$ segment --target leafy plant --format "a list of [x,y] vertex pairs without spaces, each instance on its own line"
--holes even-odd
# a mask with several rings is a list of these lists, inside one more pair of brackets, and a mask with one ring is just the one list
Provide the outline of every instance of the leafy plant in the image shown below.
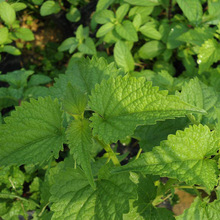
[[20,55],[21,53],[19,49],[10,44],[18,39],[20,39],[24,41],[30,41],[34,40],[34,36],[31,30],[27,28],[21,27],[19,23],[20,23],[19,20],[16,20],[16,12],[20,11],[26,8],[27,7],[25,3],[17,2],[10,4],[6,1],[0,1],[0,53],[4,53],[2,52],[8,53],[14,55]]

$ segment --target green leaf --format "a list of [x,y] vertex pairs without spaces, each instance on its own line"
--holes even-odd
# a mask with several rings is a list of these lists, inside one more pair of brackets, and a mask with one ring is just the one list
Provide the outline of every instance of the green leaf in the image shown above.
[[106,9],[116,0],[99,0],[96,7],[96,11],[100,11],[101,10]]
[[96,17],[94,18],[97,23],[100,24],[104,24],[110,22],[112,22],[115,18],[113,11],[107,10],[103,10],[96,12],[94,16]]
[[25,41],[31,41],[35,39],[34,36],[33,32],[29,29],[27,28],[17,28],[19,29],[15,29],[15,35],[16,37]]
[[81,116],[84,112],[87,105],[87,95],[83,92],[78,87],[74,86],[74,87],[70,84],[68,84],[64,98],[63,103],[64,110],[68,112],[68,113],[73,115],[77,115]]
[[69,126],[66,132],[68,142],[70,150],[70,153],[73,154],[74,158],[84,171],[86,176],[87,177],[89,182],[93,189],[95,189],[95,185],[92,172],[91,165],[91,157],[90,152],[93,146],[92,137],[92,131],[90,127],[90,123],[87,119],[84,119],[80,120],[73,120]]
[[[199,78],[195,78],[193,79],[192,79],[187,83],[183,86],[181,93],[177,92],[176,91],[176,95],[180,97],[181,100],[197,107],[205,110],[208,114],[203,116],[204,117],[210,117],[209,113],[213,110],[214,106],[216,105],[218,100],[218,96],[214,89],[211,87],[209,87],[197,79]],[[196,119],[199,121],[200,121],[202,117],[201,115]]]
[[188,31],[188,27],[184,24],[180,23],[176,24],[175,24],[170,27],[170,31],[168,35],[167,42],[167,49],[174,49],[178,47],[183,44],[183,42],[179,40],[178,41],[178,37],[187,31]]
[[150,7],[151,6],[156,6],[161,4],[160,1],[161,0],[124,0],[124,1],[129,3],[133,5],[142,6],[146,6]]
[[91,60],[87,58],[87,59],[83,58],[72,63],[72,64],[68,69],[65,75],[64,74],[59,76],[59,79],[55,79],[55,83],[53,87],[50,88],[52,97],[56,97],[59,98],[63,98],[64,95],[68,84],[69,82],[73,87],[75,86],[79,87],[81,90],[89,95],[91,92],[92,88],[94,88],[96,84],[101,82],[103,79],[107,79],[111,76],[116,76],[118,73],[118,71],[113,64],[108,65],[107,61],[103,58],[97,58],[93,57]]
[[128,12],[129,8],[130,8],[129,4],[124,4],[120,6],[116,11],[116,18],[119,23],[120,23]]
[[156,28],[156,26],[154,22],[149,22],[147,23],[140,28],[139,31],[144,35],[148,37],[156,40],[160,40],[161,39],[161,35],[159,31]]
[[0,30],[0,45],[5,43],[8,39],[8,28],[4,27],[1,27]]
[[22,89],[16,89],[9,87],[10,88],[3,87],[1,88],[0,89],[0,110],[3,110],[1,109],[6,108],[14,105],[14,106],[18,105],[19,99],[23,98],[22,97],[23,91]]
[[191,23],[197,26],[198,25],[200,24],[202,20],[203,10],[202,5],[200,1],[201,0],[177,0],[177,2],[179,6],[183,12],[184,14],[190,22]]
[[172,178],[176,178],[181,181],[185,181],[187,184],[191,185],[196,184],[204,186],[210,191],[212,190],[217,183],[217,176],[218,172],[217,165],[216,161],[209,159],[212,155],[216,155],[219,148],[219,139],[218,135],[215,131],[211,132],[208,127],[200,124],[199,126],[194,125],[187,128],[183,131],[177,131],[176,135],[169,135],[167,140],[161,142],[159,147],[154,147],[152,151],[142,154],[141,158],[121,168],[115,169],[118,171],[125,171],[130,170],[143,172],[147,174],[151,174],[169,177]]
[[40,10],[40,12],[41,16],[45,16],[58,13],[61,9],[59,5],[60,4],[54,1],[49,0],[49,1],[44,2],[41,7]]
[[37,99],[39,97],[45,97],[50,95],[49,93],[49,89],[47,87],[43,86],[35,86],[25,89],[25,91],[23,95],[24,98],[29,98],[27,99],[33,98]]
[[75,48],[72,52],[75,50],[78,45],[78,40],[76,38],[72,37],[65,39],[58,48],[58,51],[62,52],[68,50],[69,50],[73,47]]
[[17,2],[16,3],[12,3],[11,5],[13,9],[17,12],[18,11],[20,11],[28,7],[27,6],[25,3]]
[[78,48],[79,51],[85,54],[96,55],[96,47],[92,39],[93,38],[86,38],[84,43],[80,44]]
[[7,45],[2,48],[0,48],[0,52],[5,52],[16,56],[21,55],[21,54],[20,50],[13,46],[9,46],[11,45],[7,46]]
[[210,203],[204,202],[202,201],[197,197],[192,204],[189,209],[186,209],[182,215],[176,217],[177,220],[209,220],[220,219],[220,200],[215,200],[214,202]]
[[112,30],[114,29],[115,25],[112,23],[109,22],[105,24],[100,27],[96,34],[96,38],[97,36],[99,38],[104,36]]
[[28,77],[34,73],[34,71],[21,69],[22,70],[18,70],[11,72],[6,73],[8,74],[0,75],[0,81],[6,82],[10,84],[10,86],[15,87],[13,88],[18,88],[27,86],[27,81]]
[[46,84],[52,81],[50,77],[45,75],[39,74],[36,74],[32,75],[28,83],[28,87],[42,85]]
[[2,2],[1,4],[0,2],[0,15],[1,19],[5,22],[5,24],[10,26],[11,25],[15,22],[16,18],[16,14],[14,9],[13,8],[10,4],[6,2]]
[[115,60],[118,65],[119,66],[124,68],[125,72],[128,72],[134,70],[134,61],[131,53],[127,46],[124,42],[120,41],[118,41],[115,45],[114,52],[114,56]]
[[200,73],[201,73],[210,68],[211,65],[215,62],[219,61],[220,57],[220,46],[218,42],[214,39],[210,39],[206,41],[205,42],[205,43],[201,46],[199,51],[197,63],[199,64],[199,69]]
[[213,37],[214,33],[215,33],[215,29],[211,28],[203,27],[196,27],[198,28],[188,30],[188,31],[184,33],[178,37],[178,40],[193,44],[193,45],[197,45],[200,46],[207,40]]
[[138,41],[138,38],[137,33],[133,24],[131,21],[126,20],[121,23],[123,24],[117,24],[115,27],[116,32],[124,39],[126,39],[126,40],[134,42]]
[[52,216],[52,220],[57,220],[64,219],[62,220],[72,219],[76,220],[83,219],[87,219],[91,217],[95,220],[105,219],[106,220],[115,220],[122,219],[123,213],[127,213],[129,210],[129,199],[135,198],[136,194],[136,187],[134,183],[129,179],[129,174],[112,175],[107,178],[105,178],[96,181],[96,190],[92,189],[87,179],[79,169],[74,169],[69,168],[64,171],[60,172],[56,177],[56,181],[50,190],[52,195],[50,199],[52,203],[51,210],[54,211],[54,215]]
[[69,12],[67,14],[66,12],[66,17],[69,21],[74,22],[76,22],[80,20],[81,16],[80,12],[77,8],[73,7],[71,7]]
[[137,125],[155,124],[156,121],[160,120],[160,121],[177,117],[182,117],[189,113],[196,112],[204,112],[204,111],[183,102],[179,100],[179,98],[175,96],[168,96],[166,91],[158,91],[158,87],[152,87],[151,82],[145,82],[145,78],[121,77],[120,76],[115,79],[111,78],[107,81],[103,80],[101,84],[96,86],[91,95],[89,105],[95,112],[91,118],[94,136],[97,135],[99,139],[107,143],[117,142],[118,140],[123,139],[127,136],[132,135]]
[[140,57],[140,58],[145,59],[151,59],[161,54],[165,49],[165,45],[159,41],[151,41],[146,43],[139,49],[138,53]]
[[22,106],[16,108],[16,111],[12,112],[10,117],[5,118],[6,124],[1,125],[0,134],[1,137],[0,142],[0,166],[6,165],[7,166],[13,164],[19,165],[26,164],[33,164],[40,163],[48,159],[52,156],[58,158],[60,149],[62,151],[63,140],[62,115],[58,101],[54,101],[49,97],[45,98],[40,98],[37,100],[32,99],[29,104],[28,102],[22,102]]
[[141,220],[151,219],[160,220],[160,219],[167,220],[173,220],[174,218],[171,211],[168,210],[164,208],[157,208],[152,205],[152,201],[155,199],[157,190],[156,186],[154,184],[154,178],[150,175],[145,177],[140,175],[138,179],[138,189],[137,187],[138,195],[138,199],[130,202],[130,209],[128,214],[124,214],[123,216],[123,220],[132,220],[136,219]]
[[133,24],[136,30],[137,31],[138,31],[140,26],[141,26],[142,22],[142,19],[140,14],[138,14],[134,17],[133,22]]

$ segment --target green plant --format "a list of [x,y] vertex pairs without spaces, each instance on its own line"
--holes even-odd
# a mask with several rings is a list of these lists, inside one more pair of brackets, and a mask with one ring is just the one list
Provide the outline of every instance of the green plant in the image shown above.
[[[20,55],[21,53],[19,49],[11,45],[10,44],[14,41],[20,39],[24,41],[30,41],[34,40],[34,36],[31,30],[27,28],[21,27],[19,23],[20,23],[19,20],[16,20],[16,12],[18,12],[26,8],[26,4],[25,3],[17,2],[11,3],[11,4],[6,1],[2,0],[1,2],[0,0],[0,53],[4,53],[2,52],[8,53],[14,55]],[[0,59],[1,61],[1,56]]]
[[[174,188],[192,188],[201,197],[199,189],[203,190],[209,194],[218,183],[218,168],[219,130],[212,112],[216,110],[213,99],[214,91],[201,83],[197,78],[193,79],[183,87],[182,92],[172,95],[168,95],[167,91],[160,90],[142,77],[138,78],[131,76],[116,68],[114,64],[109,64],[102,58],[76,60],[67,72],[59,77],[50,89],[50,96],[36,100],[32,99],[28,102],[23,102],[10,116],[5,118],[0,130],[0,165],[7,167],[11,165],[36,165],[46,173],[42,178],[43,183],[38,185],[40,210],[35,203],[35,216],[52,216],[52,219],[68,218],[79,219],[91,218],[100,219],[104,216],[108,219],[161,218],[173,219],[172,213],[167,210],[156,207],[167,193]],[[175,135],[170,135],[171,128],[165,129],[159,134],[163,137],[168,135],[167,140],[160,142],[161,137],[156,139],[158,146],[150,150],[147,145],[143,147],[146,152],[129,161],[127,165],[121,167],[120,162],[124,158],[117,155],[110,145],[124,139],[128,136],[140,139],[150,126],[150,131],[166,124],[172,128]],[[68,145],[67,156],[64,162],[57,163],[54,159],[58,157],[64,143]],[[206,205],[207,212],[215,216],[219,215],[211,208],[218,205],[218,199],[214,202]],[[206,201],[201,202],[198,198],[194,206],[200,206],[199,211],[203,212]],[[215,130],[211,131],[206,125],[199,124],[203,121],[212,122]],[[166,185],[160,182],[158,176],[165,176],[170,178]],[[106,153],[100,158],[96,158],[96,154],[103,148]],[[188,119],[173,119],[177,117],[183,117],[187,115]],[[172,124],[177,120],[182,120],[182,124]],[[33,204],[32,200],[27,200],[27,204]],[[189,212],[193,215],[193,205]],[[16,196],[20,199],[20,195],[14,192]],[[44,209],[50,207],[50,212]],[[198,90],[195,94],[192,89]]]

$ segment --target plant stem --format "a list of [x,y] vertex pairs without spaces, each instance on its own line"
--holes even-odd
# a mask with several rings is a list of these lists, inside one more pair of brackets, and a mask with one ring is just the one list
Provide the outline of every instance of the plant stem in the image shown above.
[[140,148],[136,156],[135,160],[137,160],[139,158],[142,151],[142,148]]
[[116,155],[110,146],[111,145],[106,145],[104,144],[103,146],[106,152],[109,154],[110,158],[115,166],[120,166],[120,163]]

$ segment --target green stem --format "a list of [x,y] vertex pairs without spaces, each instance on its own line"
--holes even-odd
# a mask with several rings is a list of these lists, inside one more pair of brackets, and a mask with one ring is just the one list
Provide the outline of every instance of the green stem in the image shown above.
[[177,186],[174,188],[183,189],[195,189],[196,187],[197,190],[200,189],[205,191],[206,190],[205,187],[201,187],[193,186],[195,187],[191,186]]
[[108,145],[104,143],[96,138],[97,141],[102,145],[105,150],[109,155],[109,157],[112,161],[115,166],[121,166],[121,165],[116,155],[110,146],[111,145]]
[[142,151],[142,148],[140,148],[136,156],[135,160],[137,160],[139,158]]

